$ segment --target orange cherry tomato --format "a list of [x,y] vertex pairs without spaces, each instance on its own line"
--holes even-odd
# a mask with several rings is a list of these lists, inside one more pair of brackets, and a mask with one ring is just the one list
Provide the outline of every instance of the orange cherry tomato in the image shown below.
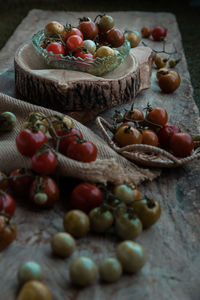
[[146,119],[151,122],[155,124],[157,124],[163,126],[167,123],[168,119],[168,115],[166,110],[160,107],[155,107],[157,108],[154,108],[147,114]]
[[150,145],[153,146],[157,147],[158,145],[158,140],[159,142],[157,134],[152,130],[148,129],[147,129],[143,131],[142,136],[142,144]]
[[133,120],[136,121],[140,120],[144,120],[144,116],[143,112],[142,112],[138,109],[134,108],[131,110],[126,112],[125,114],[125,118],[129,120]]
[[157,72],[158,84],[162,91],[166,93],[171,93],[175,91],[180,85],[181,81],[179,74],[174,70],[169,70],[165,68],[163,69],[159,69]]
[[133,127],[127,126],[121,126],[123,127],[119,127],[119,128],[116,132],[114,136],[114,137],[116,141],[121,147],[134,144],[141,144],[142,142],[142,135],[140,132],[140,131]]
[[134,189],[133,192],[134,200],[137,201],[141,199],[141,193],[138,189]]

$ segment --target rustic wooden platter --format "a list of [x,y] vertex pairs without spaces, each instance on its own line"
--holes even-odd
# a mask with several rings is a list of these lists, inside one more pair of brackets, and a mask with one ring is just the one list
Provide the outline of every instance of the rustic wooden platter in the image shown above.
[[[199,184],[200,168],[199,160],[180,168],[163,171],[162,176],[151,183],[142,184],[139,188],[143,193],[160,201],[162,208],[162,215],[160,221],[151,229],[146,231],[137,239],[147,250],[148,262],[139,274],[132,276],[124,275],[120,281],[111,285],[103,284],[98,281],[89,288],[78,289],[69,284],[68,269],[71,259],[63,260],[52,257],[49,245],[49,241],[52,234],[63,229],[62,224],[62,217],[64,213],[63,206],[56,206],[55,210],[40,212],[31,210],[19,204],[15,217],[18,224],[19,234],[16,242],[3,252],[0,263],[1,284],[1,299],[14,299],[18,288],[16,273],[20,263],[29,260],[35,260],[44,268],[45,276],[45,282],[51,290],[55,300],[72,299],[95,299],[99,300],[122,299],[129,300],[136,299],[165,300],[169,299],[176,300],[200,300],[200,288],[199,284],[200,272],[200,205],[199,200],[200,188]],[[127,28],[139,30],[144,24],[151,26],[162,24],[168,28],[168,43],[176,42],[176,46],[182,55],[182,60],[177,69],[181,76],[182,82],[180,87],[172,96],[161,93],[157,85],[154,70],[153,72],[151,88],[140,93],[135,100],[135,107],[144,108],[148,101],[155,106],[162,106],[167,109],[170,116],[170,121],[177,123],[185,130],[191,132],[199,132],[200,126],[198,110],[192,97],[192,88],[182,47],[181,38],[175,18],[172,14],[164,13],[124,12],[111,13],[122,28]],[[19,43],[29,40],[33,33],[43,27],[48,22],[56,18],[58,21],[73,20],[83,13],[65,12],[53,12],[37,10],[32,10],[19,26],[0,54],[0,68],[1,72],[0,89],[10,95],[15,96],[14,84],[13,57]],[[83,255],[92,257],[97,263],[106,256],[114,256],[118,241],[114,237],[93,235],[77,241],[77,249],[73,257]],[[101,114],[108,122],[114,109],[109,109]],[[86,125],[98,133],[95,122],[91,121]],[[146,41],[150,46],[160,48],[159,43],[154,43],[150,41]],[[83,14],[93,17],[98,12],[90,12]],[[120,109],[128,108],[129,104],[118,107]]]

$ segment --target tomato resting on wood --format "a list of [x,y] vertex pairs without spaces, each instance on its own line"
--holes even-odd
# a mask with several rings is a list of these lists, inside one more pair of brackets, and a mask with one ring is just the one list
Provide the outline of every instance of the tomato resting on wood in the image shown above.
[[81,210],[87,213],[88,213],[94,208],[100,206],[103,200],[103,196],[101,190],[97,187],[89,183],[82,183],[77,186],[74,189],[71,194],[70,199],[71,203],[74,209],[75,208]]

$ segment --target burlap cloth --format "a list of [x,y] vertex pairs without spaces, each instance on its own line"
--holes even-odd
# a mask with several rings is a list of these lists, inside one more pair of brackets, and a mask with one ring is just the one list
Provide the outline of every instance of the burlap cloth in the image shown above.
[[[128,181],[138,184],[147,179],[151,180],[157,176],[159,172],[141,168],[130,162],[116,153],[98,136],[89,129],[74,119],[75,128],[78,128],[82,133],[84,138],[93,142],[98,147],[98,157],[95,162],[87,163],[82,163],[66,157],[61,154],[58,155],[58,173],[63,176],[79,178],[83,180],[97,182],[105,183],[108,181],[114,183],[118,183]],[[17,150],[15,142],[16,136],[22,128],[22,125],[29,113],[33,111],[42,112],[48,116],[58,114],[57,112],[27,103],[8,96],[4,94],[0,93],[0,112],[9,111],[14,113],[17,118],[17,123],[13,131],[6,133],[1,133],[0,138],[0,170],[6,173],[8,173],[17,168],[24,167],[31,167],[31,159],[23,156]]]

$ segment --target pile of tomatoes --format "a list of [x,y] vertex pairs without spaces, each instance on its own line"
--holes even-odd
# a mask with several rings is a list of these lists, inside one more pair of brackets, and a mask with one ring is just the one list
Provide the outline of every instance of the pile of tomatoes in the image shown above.
[[[52,52],[55,54],[60,54],[64,56],[72,56],[83,59],[87,58],[92,59],[99,57],[111,56],[116,55],[116,51],[112,48],[117,48],[123,45],[125,40],[125,36],[122,31],[114,27],[114,20],[111,16],[107,15],[100,15],[95,18],[95,21],[93,21],[89,18],[85,18],[80,19],[80,23],[77,27],[70,24],[64,26],[58,22],[54,21],[51,22],[46,25],[44,30],[45,38],[43,43],[41,46],[47,50]],[[98,22],[96,21],[98,18]]]
[[[131,107],[130,110],[125,112],[125,114],[120,114],[118,111],[114,117],[116,130],[114,135],[114,139],[119,146],[122,147],[135,144],[143,144],[158,147],[158,146],[170,152],[177,157],[183,158],[191,155],[192,151],[194,147],[194,143],[193,139],[191,135],[185,132],[181,132],[181,130],[178,126],[174,124],[168,123],[168,114],[166,110],[161,107],[157,107],[153,108],[148,104],[146,110],[146,115],[144,116],[143,112],[135,108]],[[122,123],[119,126],[118,123]]]

